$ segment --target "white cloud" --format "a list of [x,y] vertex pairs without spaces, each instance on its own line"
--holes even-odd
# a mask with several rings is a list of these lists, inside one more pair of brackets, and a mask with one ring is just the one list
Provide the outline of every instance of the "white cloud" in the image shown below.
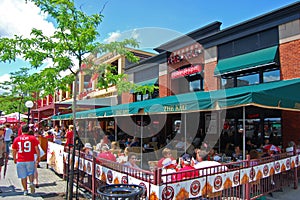
[[278,76],[275,76],[271,75],[269,76],[265,76],[264,78],[264,82],[270,82],[278,80]]
[[4,74],[0,76],[0,82],[2,83],[6,81],[10,81],[10,75],[8,74]]
[[131,37],[136,40],[139,38],[139,34],[137,29],[134,29],[131,34]]
[[103,40],[103,41],[107,43],[115,41],[121,41],[125,39],[132,38],[136,40],[139,44],[139,49],[148,51],[166,42],[178,37],[182,36],[184,35],[180,33],[173,30],[163,28],[155,27],[146,27],[142,28],[138,28],[121,32],[118,30],[114,32],[109,33],[107,38]]
[[109,37],[105,39],[104,38],[104,42],[108,43],[118,41],[121,36],[121,35],[120,31],[115,31],[117,32],[113,32],[109,33]]
[[36,7],[33,3],[29,1],[25,4],[25,0],[0,0],[0,11],[1,15],[0,22],[0,37],[10,37],[14,35],[22,35],[25,37],[29,37],[32,28],[36,28],[42,30],[45,35],[52,35],[55,29],[52,23],[47,21],[47,14],[41,12],[40,8]]
[[[2,83],[6,81],[10,81],[10,75],[8,74],[4,74],[0,76],[0,83]],[[0,94],[3,94],[5,92],[9,92],[9,91],[2,89],[0,89]]]

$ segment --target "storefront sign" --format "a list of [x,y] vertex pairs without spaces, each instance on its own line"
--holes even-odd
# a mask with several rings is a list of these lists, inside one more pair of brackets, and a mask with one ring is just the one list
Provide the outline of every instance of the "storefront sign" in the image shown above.
[[186,110],[186,106],[184,105],[173,105],[171,106],[164,106],[164,111],[167,112],[176,112],[185,111]]
[[171,73],[171,79],[174,79],[187,76],[192,74],[199,73],[203,71],[203,66],[199,64],[200,65],[192,65],[189,67],[182,69],[180,69]]
[[197,48],[196,49],[190,50],[186,50],[186,52],[179,53],[179,55],[175,55],[171,56],[167,59],[167,63],[170,64],[175,64],[180,62],[184,60],[187,60],[197,57],[202,54],[202,50]]

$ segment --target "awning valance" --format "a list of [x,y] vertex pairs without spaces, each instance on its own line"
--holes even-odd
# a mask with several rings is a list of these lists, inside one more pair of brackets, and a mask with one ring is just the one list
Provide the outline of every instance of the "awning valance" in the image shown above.
[[[142,109],[144,114],[157,114],[178,113],[182,113],[208,111],[232,108],[246,106],[256,106],[266,108],[285,110],[300,111],[300,93],[298,91],[300,87],[300,79],[292,79],[290,80],[278,81],[261,84],[218,90],[207,92],[195,92],[170,96],[162,98],[159,98],[119,105],[81,112],[77,112],[76,115],[79,119],[88,118],[95,118],[134,115],[139,114]],[[66,116],[62,115],[52,118],[57,120],[66,118],[71,116]]]
[[278,64],[278,46],[274,46],[267,48],[263,49],[253,52],[233,57],[225,59],[219,60],[214,72],[214,75],[218,76],[228,74],[235,73],[240,71],[249,70],[249,69],[262,67],[268,65],[274,64]]

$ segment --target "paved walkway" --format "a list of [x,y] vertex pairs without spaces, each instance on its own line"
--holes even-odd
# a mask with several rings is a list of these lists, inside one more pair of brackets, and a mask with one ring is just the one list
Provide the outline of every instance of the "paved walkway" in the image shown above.
[[63,199],[63,195],[65,194],[66,190],[66,182],[52,170],[47,168],[45,162],[40,163],[41,168],[38,168],[39,182],[39,188],[36,188],[35,194],[30,194],[27,196],[23,196],[23,190],[20,179],[18,179],[16,171],[16,166],[10,158],[8,163],[6,176],[7,177],[3,178],[3,171],[1,175],[0,186],[0,198],[11,199],[23,199],[21,200],[34,199],[38,200],[42,199],[57,200]]

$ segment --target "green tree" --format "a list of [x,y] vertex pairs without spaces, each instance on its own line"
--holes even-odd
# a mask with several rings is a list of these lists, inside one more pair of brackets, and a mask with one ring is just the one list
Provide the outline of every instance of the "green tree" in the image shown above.
[[4,111],[7,114],[15,112],[25,112],[26,108],[24,104],[27,100],[35,100],[31,94],[32,94],[38,91],[36,86],[38,85],[36,84],[32,84],[31,76],[30,76],[28,72],[29,68],[22,68],[18,71],[13,73],[10,73],[10,81],[4,81],[4,82],[0,84],[0,88],[8,92],[3,93],[1,97],[0,106],[0,110]]
[[[0,38],[0,61],[9,62],[15,60],[18,55],[30,63],[32,67],[41,69],[40,72],[29,76],[27,80],[33,81],[44,95],[53,94],[56,89],[64,88],[67,82],[78,81],[78,74],[82,70],[81,67],[84,62],[85,55],[89,53],[97,54],[98,53],[112,52],[124,55],[132,62],[136,62],[138,60],[126,47],[130,46],[135,48],[139,45],[134,39],[127,39],[121,42],[114,42],[109,44],[105,44],[98,42],[98,38],[99,34],[97,29],[101,22],[103,17],[100,10],[99,13],[88,15],[75,6],[74,0],[26,0],[32,2],[53,19],[56,25],[56,31],[50,36],[45,35],[42,30],[32,29],[31,38],[26,38],[17,35],[12,38]],[[101,76],[99,82],[105,87],[112,83],[116,83],[121,82],[126,76]],[[68,199],[72,199],[73,195],[74,162],[70,170],[68,195]],[[75,89],[73,95],[73,108],[76,108],[76,98],[77,84],[75,84]],[[63,77],[60,73],[70,69],[71,76]],[[120,84],[120,89],[128,89],[129,85]],[[52,63],[50,67],[44,67],[44,63],[49,61]],[[76,121],[75,109],[73,109],[74,126]],[[72,156],[75,156],[74,150]],[[101,71],[105,71],[102,67]]]

